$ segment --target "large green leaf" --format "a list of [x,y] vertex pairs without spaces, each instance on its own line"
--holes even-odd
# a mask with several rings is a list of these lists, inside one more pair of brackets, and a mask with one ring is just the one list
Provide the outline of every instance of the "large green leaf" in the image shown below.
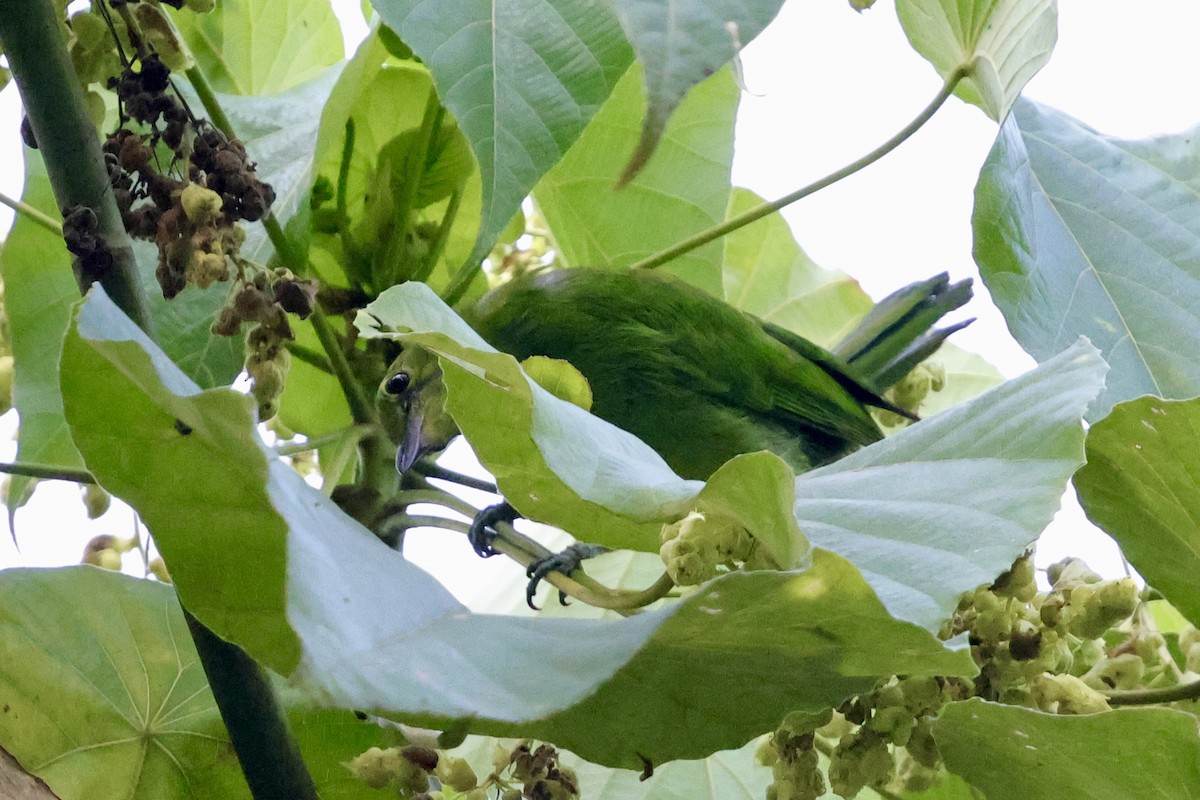
[[[640,104],[639,71],[635,67],[622,79],[610,98],[566,157],[537,185],[534,194],[565,264],[624,267],[723,221],[729,200],[734,121],[738,104],[738,91],[727,69],[697,86],[680,106],[668,126],[655,158],[633,182],[617,191],[613,186],[625,160],[637,140]],[[679,258],[663,268],[721,297],[722,244],[715,241]]]
[[739,573],[716,580],[668,608],[619,621],[523,619],[469,614],[436,581],[353,522],[255,439],[250,400],[227,389],[198,392],[97,290],[81,308],[64,347],[64,376],[87,362],[90,378],[64,382],[66,415],[90,470],[142,514],[166,558],[183,600],[206,624],[332,705],[363,709],[440,727],[462,718],[472,732],[548,738],[600,764],[640,769],[643,756],[656,764],[738,746],[777,723],[782,708],[825,708],[891,674],[972,674],[974,666],[965,652],[951,653],[921,628],[892,619],[853,566],[834,554],[821,552],[808,571]]
[[1200,401],[1166,401],[1151,396],[1117,405],[1109,416],[1092,426],[1086,442],[1087,464],[1074,477],[1079,499],[1090,519],[1116,539],[1123,553],[1151,585],[1163,593],[1194,625],[1200,623],[1200,589],[1196,582],[1200,560]]
[[342,59],[344,54],[341,28],[328,0],[280,0],[266,4],[249,0],[222,0],[212,12],[199,14],[183,9],[172,16],[201,68],[217,91],[238,95],[265,95],[283,92],[311,79]]
[[[6,644],[0,656],[0,685],[5,709],[0,716],[0,745],[64,800],[160,800],[164,798],[247,798],[251,797],[209,689],[173,589],[167,586],[85,566],[56,570],[8,570],[0,574],[0,631]],[[378,726],[356,720],[351,713],[306,709],[293,691],[285,696],[292,726],[322,798],[373,798],[374,793],[356,780],[339,764],[371,746],[387,746],[395,739]]]
[[985,281],[1015,337],[1035,359],[1046,359],[1083,333],[1098,346],[1111,366],[1107,389],[1089,413],[1091,420],[1102,418],[1116,403],[1149,393],[1178,400],[1200,395],[1200,187],[1194,167],[1198,142],[1193,132],[1140,142],[1106,137],[1055,110],[1022,100],[1001,131],[978,180],[974,215],[975,255]]
[[482,208],[479,232],[470,259],[481,259],[537,181],[564,155],[605,100],[633,58],[630,47],[607,5],[586,0],[518,0],[502,3],[487,0],[450,4],[436,0],[374,0],[373,4],[386,24],[397,32],[430,69],[439,97],[457,119],[474,152],[482,175]]
[[[754,738],[741,749],[717,752],[702,760],[680,760],[656,766],[652,780],[642,780],[640,770],[614,769],[585,761],[568,752],[562,753],[563,760],[578,772],[582,800],[603,800],[614,797],[623,800],[761,800],[772,773],[754,760],[760,741]],[[514,564],[511,569],[483,584],[467,604],[473,609],[484,612],[526,616],[619,619],[619,614],[576,603],[563,605],[558,602],[557,591],[547,586],[540,610],[533,611],[527,605],[523,594],[529,578]],[[587,575],[607,586],[633,589],[647,586],[663,573],[663,561],[656,555],[626,551],[615,551],[586,560]],[[491,770],[492,739],[469,737],[454,753],[468,759],[480,775]],[[538,540],[556,552],[571,543],[571,536],[546,527],[538,530]]]
[[1026,708],[998,705],[975,699],[946,706],[935,725],[934,736],[949,771],[964,778],[990,798],[1021,798],[1029,800],[1111,800],[1117,798],[1137,798],[1141,800],[1177,800],[1200,797],[1200,742],[1195,715],[1167,708],[1123,709],[1081,716],[1054,715]]
[[836,551],[857,565],[892,614],[936,631],[953,610],[962,592],[995,579],[1042,531],[1058,509],[1067,481],[1083,460],[1082,412],[1102,388],[1105,365],[1090,345],[1081,341],[1036,369],[823,468],[798,477],[796,514],[802,530],[815,546]]
[[[120,455],[127,447],[142,448],[144,468],[172,478],[152,491],[157,501],[148,504],[142,495],[151,489],[148,483],[139,492],[125,485],[125,476],[114,475],[114,483],[98,478],[109,490],[132,501],[151,531],[157,534],[164,516],[209,520],[189,537],[156,542],[169,564],[184,563],[216,588],[241,560],[284,561],[286,526],[281,520],[265,520],[237,544],[227,538],[248,510],[267,502],[264,484],[267,472],[265,460],[225,461],[216,455],[256,445],[252,398],[229,390],[200,391],[157,347],[150,346],[143,333],[132,329],[123,314],[109,302],[84,305],[91,313],[74,323],[65,341],[61,373],[65,413],[89,467]],[[283,575],[266,576],[241,592],[188,591],[188,584],[181,584],[183,599],[190,611],[224,636],[237,639],[254,636],[270,642],[272,658],[263,660],[275,668],[295,661],[299,644],[282,618],[286,603]],[[109,433],[81,443],[78,418],[90,417],[101,408],[91,400],[105,394],[127,398],[102,412],[109,420]],[[141,370],[122,373],[98,369],[100,361],[138,346],[143,342],[153,354],[153,368],[145,362]],[[213,494],[230,500],[220,508],[211,505]],[[97,340],[93,348],[81,345],[80,334]],[[211,471],[202,456],[213,455]]]
[[[10,333],[14,364],[13,401],[20,417],[17,460],[74,468],[83,466],[63,418],[58,371],[62,334],[68,325],[70,303],[79,297],[71,266],[71,258],[59,235],[19,214],[0,254],[5,290],[4,302]],[[59,214],[43,161],[34,151],[25,149],[25,188],[21,200],[57,220]],[[10,522],[18,507],[23,503],[30,479],[13,475],[7,500]]]
[[0,734],[4,746],[29,771],[45,780],[59,797],[96,799],[181,797],[190,796],[249,797],[171,588],[84,566],[62,570],[10,570],[0,575],[0,624],[6,644],[0,662],[0,677],[6,714],[0,715]]
[[897,0],[897,12],[906,34],[915,49],[931,62],[944,79],[960,67],[970,67],[967,77],[958,84],[955,93],[964,100],[980,107],[995,121],[1003,121],[1025,85],[1048,61],[1057,38],[1057,6],[1055,0]]
[[644,71],[646,110],[636,148],[624,171],[623,180],[631,179],[643,168],[654,152],[674,110],[691,88],[737,56],[741,48],[754,39],[779,11],[783,0],[756,0],[749,2],[730,0],[614,0],[613,7]]

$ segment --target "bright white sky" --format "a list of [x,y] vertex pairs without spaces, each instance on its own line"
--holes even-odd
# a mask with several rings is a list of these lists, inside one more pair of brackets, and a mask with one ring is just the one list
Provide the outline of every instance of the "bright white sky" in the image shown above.
[[[842,0],[790,1],[777,19],[743,54],[746,88],[737,130],[734,181],[768,198],[780,196],[868,152],[904,125],[935,95],[941,83],[930,66],[907,45],[888,0],[859,16]],[[882,162],[784,211],[802,246],[819,264],[851,273],[876,297],[914,280],[948,269],[955,277],[972,276],[970,218],[974,182],[997,129],[979,110],[952,99],[925,128]],[[1133,138],[1180,131],[1197,124],[1200,108],[1193,101],[1200,60],[1194,34],[1200,29],[1200,5],[1191,0],[1060,0],[1060,38],[1052,61],[1028,86],[1026,96],[1063,110],[1103,132]],[[95,523],[86,520],[74,485],[46,482],[17,518],[18,552],[10,538],[0,533],[0,566],[47,566],[76,562],[86,540],[99,533],[130,534],[133,515],[117,507]],[[979,321],[955,338],[960,345],[981,353],[1011,377],[1033,364],[1013,341],[979,282],[970,311]],[[1092,533],[1079,510],[1069,504],[1039,547],[1039,563],[1044,565],[1068,554],[1080,555],[1109,574],[1122,571],[1113,546]],[[0,191],[13,198],[21,195],[19,101],[12,85],[0,94]],[[353,42],[363,29],[356,0],[334,0]],[[429,541],[420,539],[407,550],[417,561],[430,550]],[[0,420],[0,438],[9,436],[14,426],[11,414]],[[477,571],[459,563],[465,592]],[[7,230],[12,214],[0,207],[0,230]],[[0,458],[13,459],[16,445],[0,446]],[[141,573],[131,556],[126,567]]]

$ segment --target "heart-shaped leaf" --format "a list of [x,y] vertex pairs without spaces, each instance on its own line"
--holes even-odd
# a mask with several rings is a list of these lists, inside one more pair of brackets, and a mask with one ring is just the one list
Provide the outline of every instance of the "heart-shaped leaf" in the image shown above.
[[[625,159],[637,140],[640,105],[639,71],[636,67],[628,72],[574,146],[533,190],[565,264],[622,268],[724,221],[730,188],[730,166],[733,155],[733,129],[739,100],[738,91],[727,69],[696,86],[679,108],[664,133],[655,158],[635,180],[618,190],[614,186]],[[713,242],[682,256],[662,268],[720,297],[722,245]]]
[[[54,570],[7,570],[0,574],[0,632],[6,644],[0,656],[0,690],[4,697],[0,718],[0,746],[64,800],[157,800],[178,797],[247,798],[251,797],[171,587],[89,567],[76,567]],[[284,691],[282,698],[306,762],[322,797],[351,799],[370,791],[340,765],[368,747],[394,744],[395,734],[345,713],[305,708],[295,691]]]
[[216,91],[243,96],[268,95],[283,92],[311,79],[343,59],[343,44],[340,27],[329,3],[324,0],[281,0],[267,4],[246,0],[224,0],[205,14],[183,9],[173,15],[176,25]]

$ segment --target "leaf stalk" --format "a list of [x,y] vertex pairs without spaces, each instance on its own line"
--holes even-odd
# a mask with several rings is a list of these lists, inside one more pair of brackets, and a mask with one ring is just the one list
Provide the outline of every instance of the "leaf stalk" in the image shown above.
[[97,480],[86,470],[77,470],[64,468],[52,465],[32,462],[9,462],[0,464],[0,473],[25,476],[45,480],[61,480],[82,484],[95,485]]
[[857,160],[779,199],[762,203],[736,216],[696,234],[660,252],[647,257],[631,265],[629,269],[654,269],[715,240],[780,210],[789,205],[854,174],[890,153],[927,123],[953,93],[959,82],[970,73],[973,65],[964,65],[952,72],[932,101],[907,125],[881,145]]
[[23,215],[57,236],[62,236],[62,226],[60,222],[36,208],[20,200],[12,198],[0,192],[0,204],[8,207],[18,214]]

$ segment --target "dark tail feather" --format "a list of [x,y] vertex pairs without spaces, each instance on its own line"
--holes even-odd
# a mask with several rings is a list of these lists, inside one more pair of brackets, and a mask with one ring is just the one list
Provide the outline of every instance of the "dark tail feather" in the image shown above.
[[849,336],[833,348],[833,352],[850,364],[855,375],[877,392],[882,393],[899,381],[918,364],[934,353],[948,336],[974,321],[966,320],[940,329],[933,327],[944,315],[965,305],[972,296],[971,279],[951,284],[947,272],[903,288],[885,298],[876,305]]

